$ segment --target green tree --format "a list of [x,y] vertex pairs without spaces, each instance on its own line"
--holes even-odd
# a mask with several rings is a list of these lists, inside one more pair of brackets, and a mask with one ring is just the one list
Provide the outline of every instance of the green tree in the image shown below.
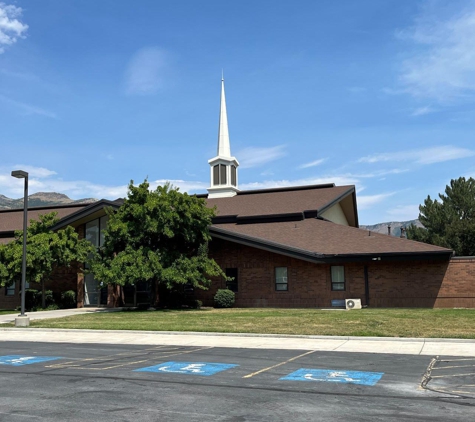
[[164,186],[158,186],[156,190],[149,190],[149,184],[146,180],[138,186],[134,186],[132,180],[128,187],[128,196],[123,205],[117,210],[108,212],[109,216],[108,226],[104,233],[104,246],[100,252],[101,258],[90,261],[91,270],[97,280],[105,284],[114,284],[123,286],[127,284],[135,285],[140,282],[148,282],[152,290],[151,305],[155,302],[155,287],[170,289],[190,283],[194,288],[207,289],[210,283],[209,276],[225,276],[216,262],[208,257],[208,244],[210,240],[209,227],[215,213],[214,209],[207,208],[204,200],[179,191],[168,184]]
[[[59,221],[55,212],[39,216],[39,220],[31,220],[27,233],[26,281],[31,282],[41,283],[42,291],[42,307],[45,307],[45,282],[48,281],[55,268],[59,267],[70,266],[77,262],[84,262],[89,254],[94,254],[95,250],[89,242],[83,239],[79,239],[78,233],[70,225],[64,229],[53,232],[50,228]],[[23,252],[23,231],[15,231],[15,240],[5,245],[0,245],[0,286],[8,286],[21,279]]]
[[429,196],[425,199],[424,204],[419,206],[420,213],[419,220],[423,224],[424,228],[417,227],[413,225],[407,229],[407,234],[409,239],[420,241],[449,248],[454,250],[456,255],[463,256],[471,256],[475,255],[475,179],[460,177],[461,178],[451,180],[450,185],[446,185],[445,194],[439,194],[440,202],[437,199],[433,200]]

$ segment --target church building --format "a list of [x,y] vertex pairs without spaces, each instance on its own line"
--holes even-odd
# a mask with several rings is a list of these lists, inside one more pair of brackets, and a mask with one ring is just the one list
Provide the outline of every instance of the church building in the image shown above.
[[[217,213],[210,227],[210,255],[233,281],[214,278],[209,290],[193,292],[207,306],[213,306],[213,297],[218,289],[227,288],[235,291],[237,307],[294,307],[325,308],[346,306],[395,307],[460,307],[475,308],[475,257],[454,258],[452,250],[406,239],[359,229],[355,187],[329,184],[243,191],[239,190],[238,159],[232,155],[228,126],[224,85],[222,79],[217,151],[217,155],[208,161],[210,168],[210,184],[207,194],[196,195],[204,199],[209,207],[216,207]],[[65,271],[57,274],[50,287],[77,290],[78,307],[103,305],[118,306],[122,297],[126,306],[148,302],[147,286],[116,288],[101,288],[91,275]],[[106,207],[118,208],[124,200],[109,201],[103,199],[92,204],[73,207],[50,207],[29,210],[29,217],[34,218],[41,213],[59,211],[61,220],[53,229],[59,229],[70,225],[99,248],[103,240],[102,231],[107,225]],[[21,228],[22,210],[0,211],[0,241],[6,242],[13,237],[13,230]],[[19,301],[17,285],[0,294],[0,308],[7,308]]]

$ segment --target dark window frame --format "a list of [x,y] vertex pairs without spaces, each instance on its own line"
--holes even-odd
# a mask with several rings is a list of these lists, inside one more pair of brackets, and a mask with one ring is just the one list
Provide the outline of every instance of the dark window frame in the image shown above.
[[[331,291],[338,291],[336,292],[346,291],[346,286],[345,267],[342,265],[336,265],[334,266],[330,266],[330,271],[331,287]],[[333,268],[342,268],[343,270],[343,281],[334,281],[333,278]],[[339,288],[335,286],[340,286],[341,284],[344,288]]]
[[227,183],[227,170],[226,165],[222,164],[220,164],[220,185],[226,185]]
[[[284,266],[280,266],[278,267],[274,267],[274,279],[275,291],[282,292],[287,292],[289,283],[288,278],[288,267]],[[285,282],[278,282],[277,273],[278,269],[283,269],[281,268],[285,268],[286,270]],[[278,286],[285,286],[285,288],[278,288]],[[282,278],[284,277],[279,277]]]
[[232,165],[231,168],[231,185],[233,186],[237,186],[237,171],[236,166]]
[[16,285],[16,281],[9,286],[5,286],[5,296],[6,296],[10,297],[15,295]]
[[219,185],[219,164],[215,164],[217,165],[213,166],[213,185]]
[[226,280],[226,288],[234,292],[238,292],[239,290],[239,285],[238,281],[239,279],[238,275],[239,273],[238,268],[233,267],[235,268],[226,268],[225,271],[227,277],[234,277],[234,280],[230,281]]

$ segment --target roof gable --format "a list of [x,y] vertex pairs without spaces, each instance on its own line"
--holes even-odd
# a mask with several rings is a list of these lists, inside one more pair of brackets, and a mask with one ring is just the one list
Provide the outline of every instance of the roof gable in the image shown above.
[[252,191],[241,191],[235,197],[206,199],[206,203],[210,207],[216,206],[217,212],[217,219],[213,222],[226,221],[237,221],[250,223],[256,221],[261,221],[267,219],[274,220],[278,216],[285,216],[296,215],[298,220],[303,213],[304,218],[315,217],[337,203],[341,201],[344,212],[349,224],[353,226],[358,226],[355,191],[354,186],[335,186],[331,184],[319,185]]

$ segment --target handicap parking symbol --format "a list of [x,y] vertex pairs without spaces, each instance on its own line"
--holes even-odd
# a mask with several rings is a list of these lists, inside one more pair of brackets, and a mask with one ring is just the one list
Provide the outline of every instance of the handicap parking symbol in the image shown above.
[[376,372],[368,372],[352,371],[336,370],[310,369],[302,368],[298,370],[280,379],[280,380],[303,381],[330,382],[355,384],[360,385],[373,386],[380,380],[384,373]]
[[0,356],[0,365],[20,366],[32,364],[42,362],[50,361],[60,359],[60,357],[42,356],[34,356],[12,355],[8,355],[4,356]]
[[233,368],[240,365],[234,364],[215,363],[205,362],[179,362],[172,361],[148,367],[146,367],[134,370],[134,372],[144,372],[167,373],[175,373],[191,375],[210,376],[225,370]]

